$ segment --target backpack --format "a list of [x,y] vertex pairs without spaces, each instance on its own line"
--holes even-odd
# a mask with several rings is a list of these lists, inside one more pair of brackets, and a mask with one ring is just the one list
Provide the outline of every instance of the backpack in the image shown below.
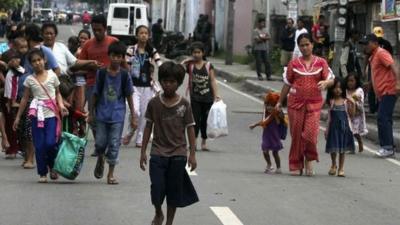
[[[98,70],[99,75],[98,77],[99,79],[95,82],[98,82],[100,86],[100,90],[99,93],[103,94],[103,91],[105,83],[105,78],[107,74],[107,68],[102,68]],[[127,71],[123,69],[120,69],[121,74],[122,94],[124,94],[126,89],[125,85],[128,81],[128,76],[129,76]]]
[[[193,69],[194,71],[194,63],[189,63],[188,66],[188,73],[189,77],[188,82],[188,86],[186,90],[186,94],[190,93],[190,91],[192,87]],[[207,61],[205,65],[207,72],[208,76],[210,73],[211,67],[211,63]]]

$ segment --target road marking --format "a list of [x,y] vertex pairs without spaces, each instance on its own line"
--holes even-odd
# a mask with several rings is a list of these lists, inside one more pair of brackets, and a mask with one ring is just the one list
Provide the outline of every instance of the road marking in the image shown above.
[[225,82],[218,81],[219,84],[234,92],[238,94],[246,97],[258,103],[263,104],[264,104],[263,101],[260,100],[255,97],[238,90],[224,83]]
[[[224,83],[225,82],[218,81],[219,84],[232,91],[235,93],[236,93],[252,100],[258,103],[263,104],[264,104],[263,101],[260,100],[255,97],[252,96],[236,89]],[[384,159],[396,165],[400,166],[400,161],[392,158],[386,158]],[[374,154],[377,152],[364,144],[364,149],[373,154]],[[320,130],[324,132],[326,131],[326,128],[322,126],[319,126]],[[358,146],[357,142],[354,143]]]
[[186,165],[186,170],[190,177],[191,176],[196,176],[199,175],[195,172],[197,171],[190,171],[190,169],[188,165]]
[[210,208],[218,218],[221,222],[224,225],[243,225],[243,224],[238,218],[230,209],[229,207],[210,207]]

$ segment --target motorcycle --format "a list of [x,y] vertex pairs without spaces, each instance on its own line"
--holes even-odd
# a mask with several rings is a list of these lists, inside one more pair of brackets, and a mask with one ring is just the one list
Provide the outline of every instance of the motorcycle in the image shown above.
[[84,30],[88,30],[89,32],[90,27],[90,23],[85,22],[87,23],[83,23],[83,28]]
[[162,53],[165,53],[165,56],[170,59],[174,59],[180,56],[185,55],[190,55],[190,45],[191,39],[185,40],[184,35],[180,32],[176,32],[170,31],[165,33],[162,40],[161,48],[160,48]]

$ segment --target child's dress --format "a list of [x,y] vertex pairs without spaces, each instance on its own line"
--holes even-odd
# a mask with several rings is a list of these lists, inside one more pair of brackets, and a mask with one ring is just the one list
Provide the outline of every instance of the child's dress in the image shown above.
[[329,126],[327,132],[326,153],[337,153],[354,152],[355,148],[354,139],[351,127],[348,113],[346,104],[347,104],[346,100],[343,105],[332,105],[330,109],[329,116]]
[[283,146],[281,140],[281,130],[278,123],[277,124],[276,120],[272,120],[263,130],[262,142],[261,147],[263,151],[270,151],[268,150],[275,151],[279,151],[283,149]]
[[[347,91],[346,91],[348,100],[349,99],[353,99],[356,107],[356,111],[355,115],[352,119],[351,117],[352,128],[353,134],[366,135],[368,132],[366,124],[366,120],[364,106],[364,92],[362,88],[357,88],[355,92],[351,94]],[[354,98],[356,95],[359,100],[357,102]]]

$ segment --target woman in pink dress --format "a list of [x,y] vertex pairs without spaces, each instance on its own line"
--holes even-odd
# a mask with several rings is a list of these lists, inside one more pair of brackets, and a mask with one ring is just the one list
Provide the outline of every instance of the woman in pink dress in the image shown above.
[[306,33],[299,36],[297,40],[302,56],[294,59],[288,64],[287,70],[284,74],[284,85],[282,89],[279,102],[276,107],[279,110],[288,95],[288,111],[290,130],[292,140],[289,157],[289,168],[292,175],[302,175],[304,166],[307,177],[314,174],[312,166],[312,161],[318,161],[317,142],[319,130],[320,113],[323,105],[323,99],[321,91],[333,84],[333,74],[331,73],[327,63],[324,59],[313,55],[313,45],[311,35]]

